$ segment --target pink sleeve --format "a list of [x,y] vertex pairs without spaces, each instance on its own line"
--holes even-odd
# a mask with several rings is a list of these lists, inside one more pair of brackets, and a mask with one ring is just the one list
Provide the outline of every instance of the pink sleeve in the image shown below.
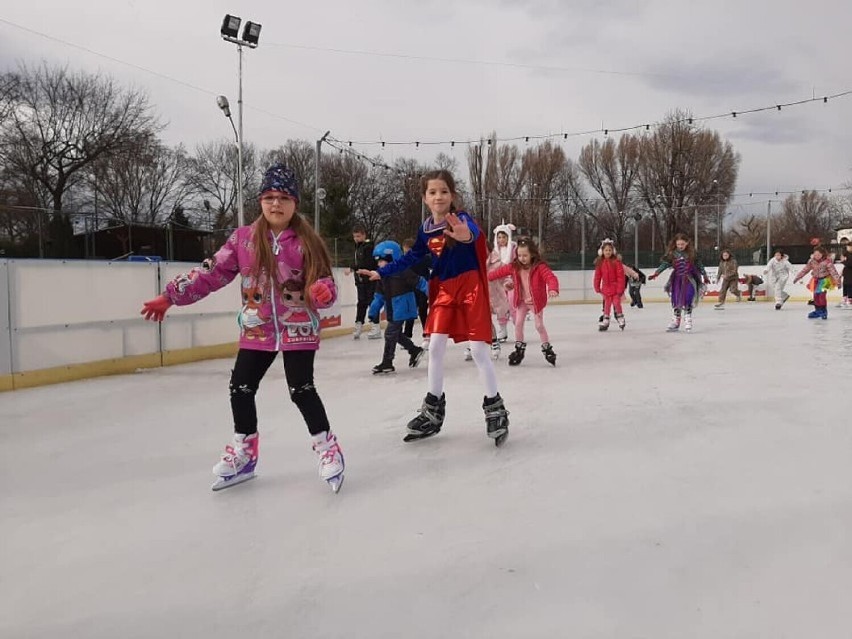
[[191,304],[203,298],[231,282],[239,272],[236,231],[210,260],[206,260],[202,265],[193,269],[187,273],[179,275],[166,285],[164,293],[173,304],[180,306]]

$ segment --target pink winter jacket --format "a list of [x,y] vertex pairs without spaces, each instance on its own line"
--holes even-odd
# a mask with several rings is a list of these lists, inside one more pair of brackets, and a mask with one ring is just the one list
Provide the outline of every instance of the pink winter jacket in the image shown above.
[[[559,281],[548,265],[543,262],[538,262],[530,268],[530,292],[533,302],[533,308],[534,314],[543,311],[547,304],[548,298],[548,291],[559,291]],[[521,300],[521,285],[519,272],[513,263],[498,268],[489,272],[488,277],[489,281],[499,280],[508,276],[512,277],[515,294],[513,298],[515,308]]]
[[[230,283],[239,274],[241,278],[241,296],[242,306],[238,316],[240,331],[239,348],[244,349],[271,351],[318,350],[320,335],[318,314],[307,306],[304,300],[303,258],[300,241],[292,228],[280,232],[277,238],[270,231],[270,238],[278,268],[280,284],[272,288],[265,272],[258,277],[252,276],[255,257],[253,238],[254,226],[244,226],[237,229],[210,260],[205,260],[203,265],[177,277],[167,285],[164,293],[172,303],[179,306],[191,304]],[[332,292],[332,300],[322,308],[331,306],[338,295],[333,277],[321,278]]]

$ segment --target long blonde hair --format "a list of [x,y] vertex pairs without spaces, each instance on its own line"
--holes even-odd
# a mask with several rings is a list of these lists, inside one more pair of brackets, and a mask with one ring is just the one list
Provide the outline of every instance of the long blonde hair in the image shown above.
[[[330,253],[324,241],[313,229],[301,214],[295,211],[288,227],[293,230],[299,240],[303,257],[304,298],[309,308],[316,311],[316,306],[310,292],[311,286],[319,279],[332,276]],[[253,269],[255,277],[265,270],[274,286],[282,286],[283,282],[279,282],[279,276],[275,258],[270,241],[271,228],[262,214],[253,224],[253,241],[256,248],[256,257]]]

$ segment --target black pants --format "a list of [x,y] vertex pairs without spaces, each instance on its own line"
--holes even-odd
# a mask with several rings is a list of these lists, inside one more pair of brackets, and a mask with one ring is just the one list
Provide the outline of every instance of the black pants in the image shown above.
[[628,289],[629,293],[632,303],[641,308],[643,304],[641,296],[641,289],[637,287],[633,287],[629,286]]
[[[230,399],[236,433],[251,434],[257,431],[257,418],[255,398],[260,382],[279,353],[275,351],[263,351],[240,349],[233,368],[230,381]],[[299,409],[308,427],[309,432],[313,435],[329,430],[329,422],[322,402],[314,386],[314,360],[316,351],[289,351],[283,353],[285,375],[291,398]]]
[[845,277],[842,284],[843,296],[848,298],[852,298],[852,281],[848,281]]
[[[428,311],[428,296],[418,291],[414,294],[417,302],[418,314],[422,330],[425,331],[425,327]],[[413,336],[414,319],[404,321],[403,333],[407,338],[412,338]]]
[[388,321],[385,331],[385,342],[383,358],[383,363],[390,363],[393,361],[397,344],[399,344],[411,354],[417,351],[417,347],[410,338],[404,335],[402,329],[403,325],[403,321]]
[[357,302],[356,319],[356,323],[364,323],[367,310],[373,299],[376,287],[376,282],[364,279],[360,276],[356,276]]

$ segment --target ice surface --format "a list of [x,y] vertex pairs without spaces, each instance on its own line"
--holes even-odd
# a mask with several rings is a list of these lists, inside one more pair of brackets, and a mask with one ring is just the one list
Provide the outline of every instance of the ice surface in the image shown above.
[[0,636],[5,637],[604,637],[840,637],[852,628],[852,431],[849,427],[852,338],[852,312],[831,308],[828,322],[805,319],[810,307],[792,301],[779,313],[769,303],[740,303],[715,312],[706,302],[696,311],[694,333],[665,333],[670,311],[663,303],[627,310],[628,329],[598,333],[595,305],[550,307],[545,318],[559,360],[555,370],[544,361],[532,323],[526,323],[528,358],[516,369],[505,365],[511,341],[497,364],[501,392],[511,413],[511,438],[500,450],[485,435],[481,385],[459,346],[447,355],[447,420],[439,437],[403,445],[404,428],[426,392],[426,367],[409,371],[400,352],[395,375],[373,376],[369,370],[381,359],[382,341],[325,340],[317,364],[317,383],[347,459],[346,484],[337,496],[319,479],[305,426],[289,398],[278,361],[258,393],[261,439],[258,479],[219,493],[210,492],[211,469],[231,435],[227,388],[231,361],[217,360],[0,395],[2,541],[0,545]]

